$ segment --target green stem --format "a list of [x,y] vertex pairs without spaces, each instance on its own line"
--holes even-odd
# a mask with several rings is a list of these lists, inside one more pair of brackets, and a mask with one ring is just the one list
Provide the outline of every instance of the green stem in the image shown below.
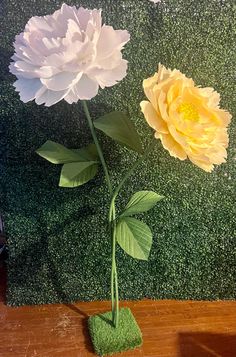
[[[115,257],[116,249],[116,225],[115,221],[116,217],[115,208],[115,204],[113,204],[110,211],[109,220],[109,226],[112,230],[112,258],[111,281],[111,295],[112,309],[113,323],[116,328],[118,326],[119,314],[119,308],[118,287],[118,283],[116,263],[116,255]],[[85,114],[88,121],[89,127],[95,144],[98,152],[101,163],[103,167],[110,196],[112,195],[112,187],[110,178],[106,163],[104,158],[103,153],[97,138],[93,122],[88,109],[87,103],[84,99],[82,102]],[[115,287],[115,298],[114,295],[114,285]],[[116,304],[114,303],[116,299]]]
[[[112,222],[109,223],[111,223],[113,228],[112,237],[112,263],[111,278],[112,298],[113,296],[112,305],[112,319],[114,327],[118,328],[119,320],[119,300],[118,279],[116,261],[116,212],[115,205],[113,202],[112,213],[112,218],[111,216]],[[114,299],[114,284],[115,286],[115,302]]]
[[[115,226],[115,208],[114,204],[111,211],[112,216],[110,217],[109,218],[109,224],[111,229],[112,245],[112,258],[111,277],[111,297],[112,315],[112,320],[115,327],[115,307],[114,288],[114,277],[115,271],[114,273],[115,254],[115,232],[114,234]],[[113,224],[112,222],[113,220]]]
[[112,187],[109,174],[105,160],[103,154],[102,150],[98,141],[94,127],[93,122],[88,109],[87,102],[84,100],[82,100],[82,104],[84,109],[85,114],[87,118],[90,129],[94,142],[96,146],[101,163],[102,164],[106,179],[106,180],[110,195],[112,194]]
[[[139,165],[149,153],[153,147],[153,143],[149,146],[141,158],[138,159],[131,168],[126,174],[114,192],[112,192],[112,187],[110,178],[106,163],[103,154],[102,150],[98,141],[92,119],[90,115],[87,103],[84,99],[82,102],[85,114],[87,118],[91,133],[98,152],[99,157],[104,171],[109,192],[110,196],[112,196],[110,205],[109,214],[109,226],[112,231],[112,258],[111,281],[111,292],[112,314],[112,318],[114,327],[118,327],[119,319],[119,300],[118,281],[118,277],[116,263],[116,215],[115,202],[116,198],[127,179],[130,177]],[[114,291],[114,286],[115,288],[115,294]]]
[[112,217],[113,205],[115,205],[115,200],[123,186],[127,180],[134,172],[137,168],[147,156],[151,151],[154,147],[156,139],[155,138],[147,148],[144,153],[133,165],[130,169],[125,175],[115,190],[112,197],[110,206],[109,215],[110,219]]
[[[112,320],[114,327],[118,327],[119,319],[119,307],[118,286],[118,279],[117,275],[116,258],[116,211],[114,202],[111,208],[110,208],[109,223],[112,230],[112,258],[111,279],[111,294],[112,304],[111,302],[112,308]],[[114,285],[115,287],[115,295],[114,292]]]
[[118,327],[119,313],[119,307],[118,288],[117,270],[116,263],[116,226],[115,215],[114,213],[113,218],[114,218],[113,223],[112,246],[112,277],[113,277],[112,281],[113,289],[113,294],[114,292],[114,284],[115,286],[115,303],[113,299],[112,317],[113,323],[115,327]]
[[[116,220],[115,201],[118,194],[128,178],[133,174],[136,169],[140,164],[146,157],[154,147],[155,139],[148,147],[144,153],[143,156],[138,159],[131,168],[126,174],[121,181],[114,192],[111,200],[109,212],[109,224],[113,227],[112,242],[112,260],[111,283],[112,306],[112,318],[114,326],[118,328],[119,318],[119,300],[118,281],[118,277],[116,263]],[[114,299],[114,282],[115,284],[115,302]]]

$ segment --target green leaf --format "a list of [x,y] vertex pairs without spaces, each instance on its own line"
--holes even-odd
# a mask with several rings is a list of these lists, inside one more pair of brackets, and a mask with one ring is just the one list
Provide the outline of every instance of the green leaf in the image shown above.
[[72,150],[68,149],[62,145],[58,143],[48,140],[36,151],[36,153],[45,159],[54,164],[60,164],[79,161],[81,159],[80,158],[79,154]]
[[84,148],[80,149],[68,149],[62,145],[58,143],[48,140],[36,151],[36,153],[45,159],[54,164],[64,164],[68,163],[77,162],[90,161],[90,160],[94,161],[96,160],[98,155],[97,154],[96,148],[94,144],[91,144]]
[[90,144],[86,147],[81,149],[73,149],[71,150],[78,154],[80,158],[80,161],[98,161],[99,159],[99,158],[96,146],[95,144]]
[[98,168],[97,162],[89,161],[88,162],[84,162],[68,163],[63,165],[61,172],[60,180],[59,185],[61,187],[67,187],[71,188],[76,187],[82,185],[86,183],[90,180],[96,175]]
[[94,126],[116,141],[120,144],[125,146],[139,153],[143,152],[140,138],[133,124],[130,120],[124,113],[115,111],[105,115],[101,117],[94,121]]
[[130,217],[125,217],[120,219],[119,220],[116,229],[116,238],[119,244],[124,251],[128,254],[134,258],[142,260],[148,260],[149,255],[152,244],[152,233],[149,227],[144,223],[134,218]]
[[164,196],[159,195],[156,193],[152,191],[139,191],[134,194],[126,206],[124,210],[121,214],[120,217],[128,216],[139,213],[145,212],[149,210],[154,207],[157,202],[164,198]]

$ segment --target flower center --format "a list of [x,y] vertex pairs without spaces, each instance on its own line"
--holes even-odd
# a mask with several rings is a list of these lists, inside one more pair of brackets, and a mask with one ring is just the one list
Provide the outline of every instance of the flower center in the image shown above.
[[193,104],[184,102],[179,106],[178,110],[180,114],[181,113],[182,113],[185,120],[198,121],[199,119],[199,114],[196,107]]

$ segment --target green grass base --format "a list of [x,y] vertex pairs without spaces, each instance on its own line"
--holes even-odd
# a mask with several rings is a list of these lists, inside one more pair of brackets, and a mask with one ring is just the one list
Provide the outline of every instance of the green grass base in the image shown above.
[[112,314],[113,313],[109,312],[102,314],[91,316],[88,321],[89,329],[95,352],[100,356],[112,355],[112,354],[125,351],[139,347],[142,345],[142,334],[138,325],[130,309],[128,308],[121,308],[119,316],[119,326],[115,329],[112,323]]

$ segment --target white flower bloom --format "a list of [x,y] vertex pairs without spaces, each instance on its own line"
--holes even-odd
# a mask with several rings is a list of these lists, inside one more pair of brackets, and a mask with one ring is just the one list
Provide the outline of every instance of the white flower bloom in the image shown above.
[[35,103],[50,106],[64,99],[70,104],[81,99],[87,100],[96,96],[99,86],[103,88],[112,86],[125,77],[127,69],[127,61],[123,59],[121,51],[124,45],[129,41],[130,35],[126,30],[115,30],[110,26],[102,25],[101,10],[90,10],[82,8],[71,7],[65,4],[52,15],[31,18],[26,25],[24,32],[16,36],[14,45],[15,53],[8,69],[18,78],[14,85],[19,94],[22,101],[27,102],[35,99]]
[[155,3],[155,4],[161,1],[162,0],[149,0],[151,1]]

